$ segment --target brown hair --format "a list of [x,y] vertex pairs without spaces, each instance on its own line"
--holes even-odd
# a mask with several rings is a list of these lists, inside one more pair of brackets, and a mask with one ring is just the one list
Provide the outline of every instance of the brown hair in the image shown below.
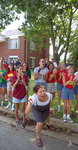
[[23,62],[22,65],[25,64],[27,65],[27,70],[26,68],[27,71],[30,70],[27,62]]
[[[14,65],[13,63],[10,63],[8,64],[13,66],[12,71],[14,71],[15,70]],[[9,66],[8,69],[8,75],[10,71],[10,70]]]
[[47,67],[49,70],[49,65],[52,64],[53,66],[53,70],[54,68],[54,64],[51,62],[49,62]]
[[37,85],[33,88],[33,92],[36,93],[37,93],[40,88],[44,88],[44,89],[46,88],[42,85]]

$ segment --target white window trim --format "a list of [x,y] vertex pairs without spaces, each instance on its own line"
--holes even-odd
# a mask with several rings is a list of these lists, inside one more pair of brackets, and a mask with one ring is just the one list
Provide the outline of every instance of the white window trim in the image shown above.
[[8,56],[11,58],[20,58],[17,56]]
[[[35,61],[35,57],[30,57],[30,59],[34,59]],[[35,67],[35,63],[34,66],[30,66],[30,68],[34,68]]]
[[31,57],[29,58],[35,59],[35,57]]
[[[18,37],[19,38],[14,38],[10,39],[9,37],[8,41],[8,49],[12,50],[13,49],[20,49],[20,38]],[[17,40],[17,47],[13,48],[12,46],[11,48],[11,40]]]

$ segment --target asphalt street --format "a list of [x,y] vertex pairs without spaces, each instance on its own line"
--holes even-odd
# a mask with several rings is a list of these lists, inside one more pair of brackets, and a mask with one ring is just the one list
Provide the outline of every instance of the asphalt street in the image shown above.
[[41,138],[43,142],[43,146],[41,148],[36,145],[36,138],[35,134],[36,136],[35,132],[30,131],[27,129],[23,129],[14,125],[8,123],[8,122],[6,123],[2,121],[0,121],[0,150],[78,150],[78,145],[72,144],[69,140],[69,142],[64,141],[59,139],[47,136],[41,135]]

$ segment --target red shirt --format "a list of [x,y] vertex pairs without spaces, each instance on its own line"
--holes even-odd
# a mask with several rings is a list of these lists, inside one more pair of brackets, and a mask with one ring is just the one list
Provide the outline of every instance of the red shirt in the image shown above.
[[[73,75],[72,79],[68,85],[67,84],[66,88],[73,89],[74,88],[73,85],[73,79],[77,76]],[[71,77],[68,76],[68,74],[65,74],[65,82],[68,82],[69,81]]]
[[48,77],[46,81],[48,83],[54,83],[55,81],[55,77],[54,79],[55,75],[51,80],[50,82],[49,79],[53,74],[53,71],[49,72],[48,73]]
[[8,78],[12,79],[13,75],[17,74],[16,73],[16,70],[12,71],[10,71],[8,75],[8,70],[6,73],[6,81]]
[[[57,82],[63,84],[63,83],[62,79],[63,75],[67,74],[67,70],[66,69],[62,70],[58,69],[60,70],[57,70],[56,76]],[[60,78],[60,73],[62,76],[60,81],[57,80]]]
[[[16,87],[14,88],[13,93],[13,97],[18,98],[16,99],[21,99],[25,97],[26,95],[26,89],[22,81],[22,80],[21,76],[20,79]],[[11,83],[12,85],[16,82],[17,78],[17,74],[13,76],[12,79]],[[27,84],[28,84],[27,79],[28,78],[27,75],[24,75],[24,79],[26,83]]]

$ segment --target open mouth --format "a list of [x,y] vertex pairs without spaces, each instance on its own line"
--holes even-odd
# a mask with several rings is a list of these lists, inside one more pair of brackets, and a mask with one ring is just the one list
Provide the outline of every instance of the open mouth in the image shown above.
[[43,98],[46,96],[44,95],[45,96],[40,96]]

